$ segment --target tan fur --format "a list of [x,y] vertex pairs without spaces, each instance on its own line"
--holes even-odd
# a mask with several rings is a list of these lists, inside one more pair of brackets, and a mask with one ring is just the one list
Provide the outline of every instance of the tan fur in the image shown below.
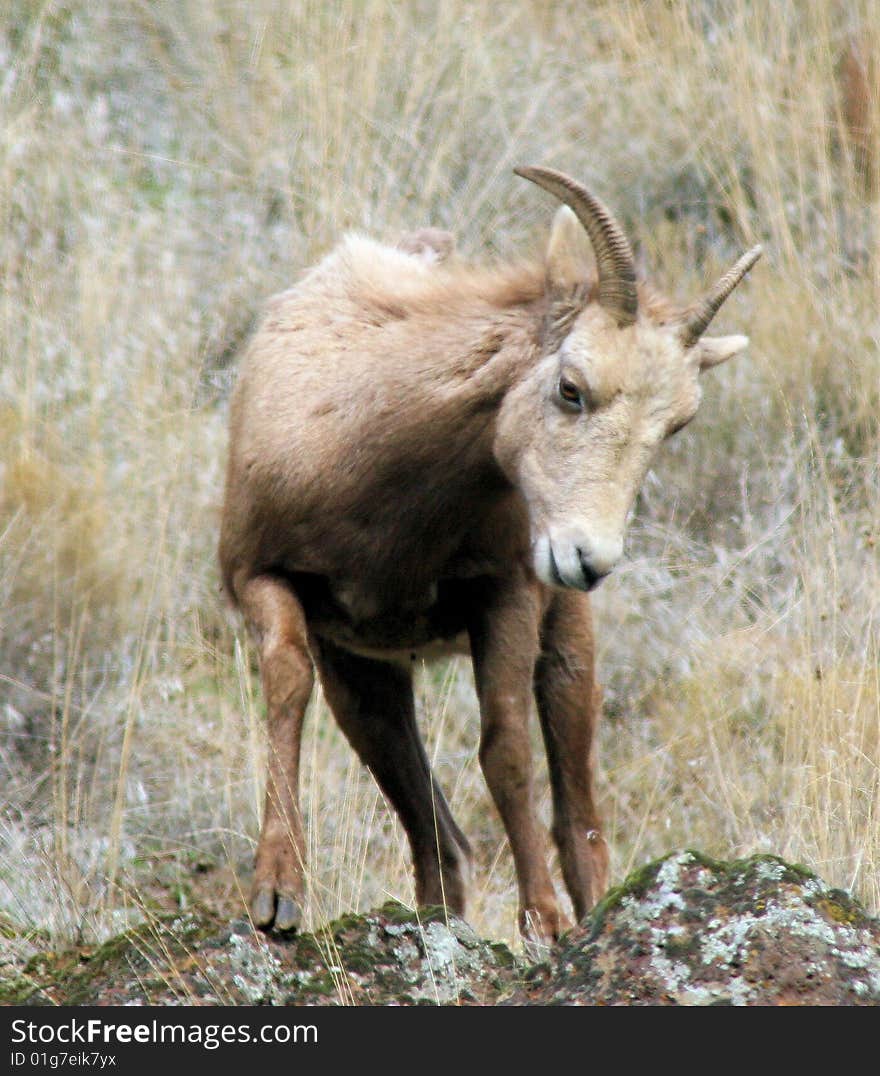
[[[642,289],[639,321],[622,330],[599,304],[579,224],[567,210],[556,215],[545,263],[474,269],[425,257],[422,238],[397,249],[351,235],[289,291],[272,299],[245,358],[231,405],[230,444],[220,557],[225,585],[257,637],[268,709],[270,758],[264,822],[257,853],[250,912],[259,925],[288,929],[298,926],[303,888],[303,834],[297,795],[300,731],[315,666],[336,719],[397,810],[412,845],[418,900],[464,912],[469,847],[431,773],[414,719],[410,664],[417,656],[459,649],[472,655],[482,723],[480,757],[493,799],[504,821],[517,867],[522,929],[552,939],[563,927],[533,806],[528,726],[531,698],[536,698],[547,750],[554,801],[554,837],[576,916],[584,915],[607,885],[608,855],[591,791],[598,706],[588,591],[620,557],[627,514],[658,444],[697,411],[700,367],[743,349],[745,337],[705,340],[685,351],[672,310]],[[563,382],[583,399],[577,408],[561,397]]]

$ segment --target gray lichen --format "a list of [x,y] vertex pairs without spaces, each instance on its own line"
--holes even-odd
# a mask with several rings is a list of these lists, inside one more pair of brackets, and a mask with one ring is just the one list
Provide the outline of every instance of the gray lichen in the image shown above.
[[768,855],[730,863],[716,862],[694,851],[673,853],[639,871],[605,899],[589,921],[568,936],[555,968],[529,1000],[573,1004],[759,1004],[778,1003],[849,1004],[880,1003],[880,925],[840,890],[831,890],[807,870]]
[[346,915],[309,934],[282,936],[257,932],[245,921],[224,922],[206,913],[157,917],[100,945],[55,954],[11,928],[0,931],[0,1002],[8,1004],[268,1004],[334,1005],[657,1004],[698,1005],[810,1004],[847,1005],[880,1004],[880,925],[844,892],[829,888],[807,870],[770,855],[719,863],[695,851],[682,851],[646,865],[609,894],[591,916],[531,964],[502,945],[481,940],[465,922],[435,908],[414,911],[393,902],[363,915]]

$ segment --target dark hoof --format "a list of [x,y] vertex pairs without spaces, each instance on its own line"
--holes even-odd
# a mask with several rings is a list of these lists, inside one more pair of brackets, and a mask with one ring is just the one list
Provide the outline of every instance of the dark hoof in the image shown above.
[[275,914],[274,929],[280,932],[290,932],[298,930],[301,924],[302,914],[299,904],[294,898],[279,896]]
[[256,892],[252,897],[250,904],[250,915],[256,927],[268,929],[271,925],[275,917],[275,894],[273,888],[265,887]]
[[272,887],[263,887],[253,895],[250,904],[250,912],[254,925],[264,930],[274,929],[279,932],[294,932],[299,929],[302,919],[302,912],[299,902],[293,897],[277,894]]

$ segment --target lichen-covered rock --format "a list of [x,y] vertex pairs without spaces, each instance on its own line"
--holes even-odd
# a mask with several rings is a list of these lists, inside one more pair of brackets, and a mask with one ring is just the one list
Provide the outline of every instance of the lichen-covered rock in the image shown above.
[[243,919],[226,925],[208,914],[164,917],[130,930],[97,948],[38,954],[24,967],[17,967],[12,1003],[96,1005],[173,1004],[226,1005],[283,1004],[346,1005],[486,1004],[512,992],[524,969],[505,946],[481,941],[467,924],[436,909],[410,910],[391,902],[375,912],[344,917],[311,934],[283,937],[256,932]]
[[393,902],[372,913],[345,917],[303,940],[297,947],[296,989],[287,997],[288,1002],[381,1005],[440,1004],[494,1004],[518,985],[526,968],[505,945],[481,940],[462,919],[447,917],[443,909],[423,909],[417,914]]
[[812,873],[768,854],[726,864],[689,851],[674,853],[639,870],[609,894],[584,923],[568,932],[542,963],[532,965],[503,946],[479,939],[467,924],[435,908],[413,912],[394,902],[366,914],[345,916],[310,934],[286,937],[256,932],[244,920],[228,921],[207,913],[158,917],[100,945],[49,953],[46,938],[19,936],[9,924],[0,924],[0,1004],[97,1005],[143,1004],[256,1005],[492,1005],[773,1004],[880,1005],[880,920],[870,918],[848,894],[828,888]]
[[529,986],[513,1000],[533,1004],[614,1004],[851,1005],[880,1004],[880,921],[871,918],[843,891],[830,889],[807,870],[770,855],[758,855],[742,861],[719,863],[693,851],[674,853],[643,868],[610,893],[585,923],[568,933],[550,960],[529,972]]

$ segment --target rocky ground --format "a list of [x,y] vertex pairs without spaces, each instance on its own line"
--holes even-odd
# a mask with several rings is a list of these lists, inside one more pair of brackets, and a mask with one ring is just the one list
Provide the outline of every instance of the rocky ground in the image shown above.
[[223,921],[208,913],[158,917],[95,947],[48,952],[37,937],[18,934],[10,924],[0,924],[0,1003],[10,1005],[259,1005],[709,1005],[880,1005],[880,920],[872,918],[846,893],[829,888],[811,872],[766,854],[735,862],[716,862],[694,851],[675,852],[633,874],[554,948],[528,957],[478,937],[466,923],[433,908],[416,913],[397,904],[334,921],[317,932],[286,938],[255,932],[245,920]]

